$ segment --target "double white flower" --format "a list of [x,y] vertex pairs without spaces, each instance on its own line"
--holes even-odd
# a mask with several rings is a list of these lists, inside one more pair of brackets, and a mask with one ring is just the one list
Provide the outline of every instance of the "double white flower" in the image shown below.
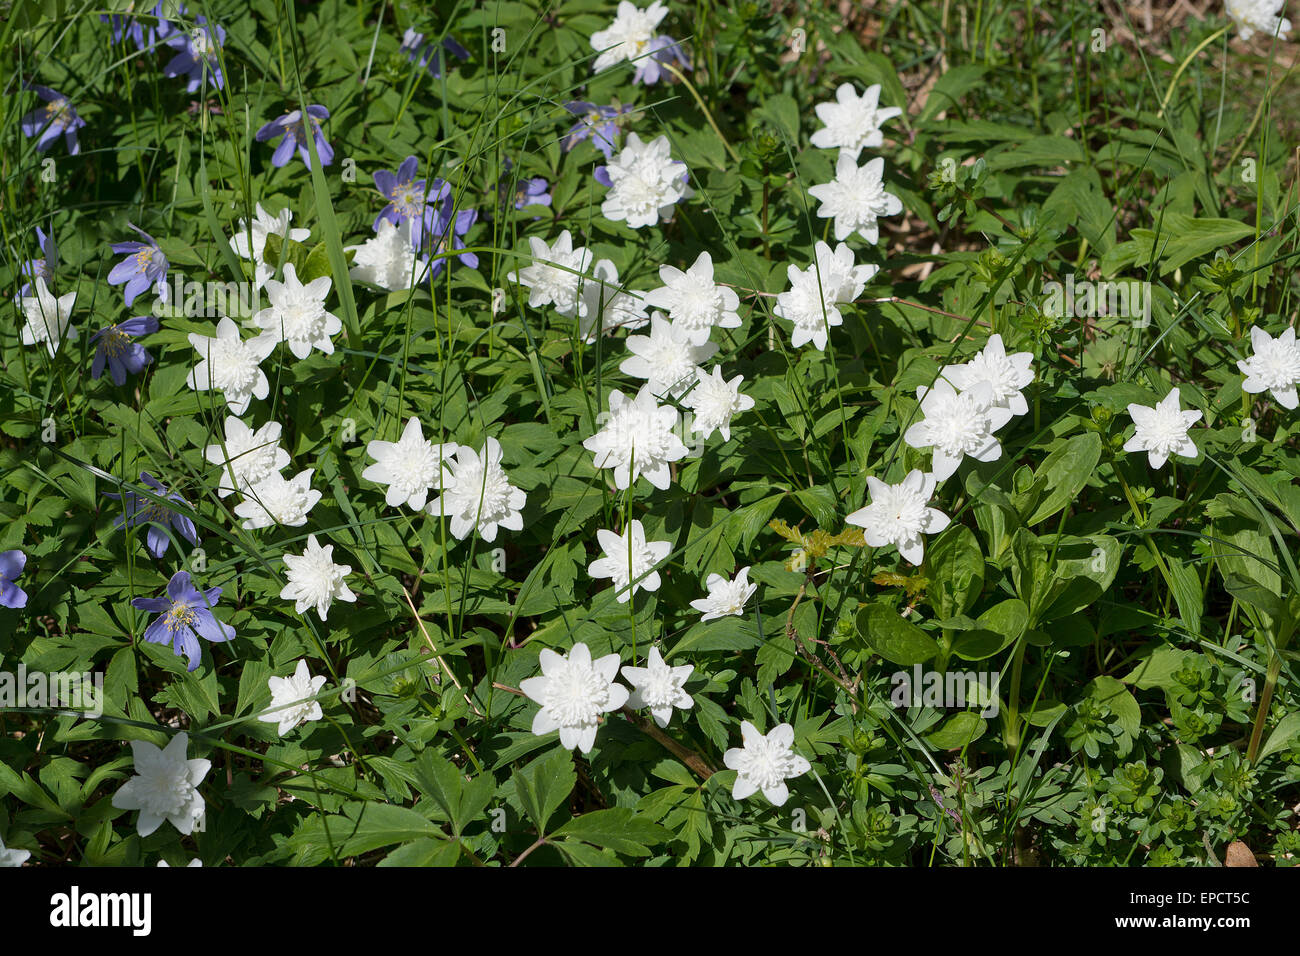
[[1160,469],[1172,454],[1194,459],[1199,451],[1187,433],[1191,426],[1202,418],[1200,410],[1181,410],[1179,389],[1175,386],[1155,407],[1128,404],[1128,411],[1135,425],[1135,433],[1123,446],[1125,452],[1147,451],[1149,464],[1153,468]]
[[943,512],[928,506],[938,482],[935,475],[913,470],[899,483],[891,485],[871,476],[867,478],[869,503],[846,517],[847,523],[863,528],[865,543],[872,548],[895,545],[901,556],[911,564],[919,566],[924,558],[924,535],[939,533],[948,526],[950,519]]
[[626,221],[630,227],[635,229],[653,225],[660,220],[669,220],[676,202],[695,194],[687,184],[687,164],[671,159],[669,140],[662,135],[645,144],[635,132],[629,132],[625,147],[604,169],[611,186],[601,206],[602,214],[611,221]]
[[387,505],[394,508],[404,503],[413,510],[424,509],[431,491],[443,489],[445,461],[457,452],[459,446],[454,443],[433,444],[422,437],[421,422],[413,415],[408,421],[399,440],[395,442],[372,440],[367,444],[367,454],[376,461],[362,472],[362,478],[387,486],[385,496]]
[[900,199],[885,190],[883,182],[884,160],[878,156],[859,168],[854,156],[842,151],[837,161],[835,178],[830,183],[811,186],[808,193],[821,202],[817,215],[821,218],[834,217],[834,234],[837,241],[843,241],[856,232],[873,245],[879,242],[878,217],[896,215],[903,209]]
[[924,418],[909,427],[904,435],[904,441],[913,448],[933,448],[932,469],[935,479],[944,480],[955,472],[964,457],[968,456],[982,462],[996,461],[1002,455],[1002,448],[994,433],[1014,417],[1011,408],[993,405],[993,388],[987,381],[978,381],[969,389],[959,393],[947,379],[940,377],[932,388],[918,387],[917,392]]
[[652,569],[668,557],[673,545],[668,541],[647,541],[642,523],[634,518],[621,535],[605,529],[597,530],[597,539],[605,554],[589,565],[588,571],[592,578],[610,578],[615,589],[618,603],[626,603],[638,590],[657,591],[661,583],[660,574]]
[[483,449],[478,453],[466,446],[458,446],[453,456],[444,460],[449,476],[444,483],[441,496],[427,505],[430,514],[449,516],[452,535],[463,540],[473,529],[487,542],[495,541],[499,527],[514,531],[523,530],[522,510],[526,502],[526,493],[511,484],[501,464],[503,451],[499,441],[493,437],[488,437]]
[[612,391],[609,398],[609,411],[601,430],[583,442],[584,448],[593,452],[593,464],[597,469],[613,468],[616,488],[625,490],[643,474],[655,488],[667,489],[671,482],[671,463],[684,457],[689,450],[676,433],[679,414],[675,407],[658,405],[649,385],[645,385],[632,400],[619,391]]
[[842,325],[843,319],[838,306],[852,302],[860,296],[866,285],[879,271],[879,267],[872,264],[856,265],[852,250],[842,242],[832,251],[829,245],[819,240],[815,246],[815,262],[802,271],[791,265],[787,267],[790,289],[778,295],[774,315],[793,323],[791,347],[798,348],[811,342],[819,351],[827,346],[829,328]]

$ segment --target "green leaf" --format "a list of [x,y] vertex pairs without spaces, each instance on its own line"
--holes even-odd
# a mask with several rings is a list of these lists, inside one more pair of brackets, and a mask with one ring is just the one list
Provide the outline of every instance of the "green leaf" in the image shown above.
[[558,747],[539,757],[512,775],[516,788],[516,792],[525,812],[536,827],[539,835],[545,835],[547,822],[557,809],[564,803],[576,784],[577,778],[569,751]]
[[672,833],[628,808],[616,807],[608,809],[593,811],[572,819],[551,834],[552,838],[569,837],[630,856],[649,856],[648,847],[662,843],[672,838]]
[[975,713],[967,711],[952,715],[940,728],[926,735],[924,739],[938,749],[945,750],[960,749],[980,738],[987,731],[987,722]]
[[1273,753],[1289,748],[1300,735],[1300,712],[1295,712],[1287,715],[1281,719],[1259,752],[1257,759],[1261,760]]
[[914,625],[906,621],[891,607],[881,604],[872,604],[860,611],[856,619],[859,634],[873,650],[888,661],[906,666],[922,663],[931,659],[939,653],[939,646],[933,639]]
[[976,628],[958,634],[951,649],[955,655],[967,660],[982,660],[991,657],[1017,641],[1024,632],[1028,622],[1028,610],[1023,601],[1013,598],[1001,602],[983,613],[976,622]]
[[963,614],[972,607],[982,591],[984,579],[984,558],[974,534],[966,525],[957,524],[947,528],[927,550],[925,564],[930,583],[927,593],[939,616],[945,618]]
[[1050,453],[1042,462],[1034,474],[1034,484],[1040,493],[1046,492],[1046,497],[1040,500],[1025,524],[1034,525],[1055,515],[1076,498],[1095,470],[1101,451],[1101,438],[1096,432],[1086,432],[1068,440]]

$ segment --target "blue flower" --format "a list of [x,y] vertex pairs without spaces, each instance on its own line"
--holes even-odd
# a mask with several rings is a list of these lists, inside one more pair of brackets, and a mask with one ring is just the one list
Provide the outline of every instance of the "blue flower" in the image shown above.
[[[36,230],[39,248],[44,258],[34,258],[23,263],[21,267],[21,273],[30,280],[43,279],[48,287],[53,287],[53,275],[58,266],[58,257],[57,248],[52,232],[48,235],[37,225]],[[31,292],[31,282],[25,282],[19,290],[19,296],[29,296]]]
[[620,134],[618,118],[631,111],[632,106],[599,106],[583,101],[571,101],[563,106],[567,111],[582,118],[568,132],[562,142],[564,151],[568,152],[581,142],[590,138],[594,146],[604,154],[607,160],[611,159]]
[[[130,37],[140,51],[153,48],[158,41],[166,38],[175,31],[176,26],[164,17],[164,2],[159,1],[148,13],[143,15],[147,20],[147,26],[145,21],[133,16],[100,14],[100,21],[111,25],[114,43],[121,43],[124,37]],[[185,7],[182,3],[177,10],[177,16],[186,13]]]
[[[441,74],[440,52],[435,48],[433,42],[425,42],[425,35],[409,27],[404,33],[403,39],[399,52],[406,53],[409,60],[422,68],[426,68],[433,78],[439,78]],[[464,61],[470,58],[469,51],[448,35],[442,41],[441,46],[458,59]]]
[[169,265],[167,259],[152,236],[128,223],[132,229],[145,238],[147,242],[130,241],[111,245],[112,253],[128,255],[126,259],[114,266],[106,279],[110,285],[125,283],[124,296],[126,305],[130,306],[138,295],[165,281]]
[[43,152],[62,134],[65,138],[65,142],[69,155],[79,154],[79,147],[76,130],[85,126],[85,121],[80,118],[66,97],[47,87],[29,84],[26,88],[36,93],[47,104],[22,116],[20,125],[23,132],[27,137],[38,136],[37,150]]
[[[128,489],[123,495],[104,493],[105,497],[122,500],[124,511],[114,522],[114,528],[132,528],[147,522],[146,547],[155,558],[162,558],[168,549],[171,540],[165,529],[170,526],[183,538],[193,545],[199,545],[199,539],[193,522],[188,518],[174,511],[161,502],[140,495]],[[188,503],[177,493],[171,492],[147,472],[140,472],[140,480],[152,490],[157,498],[174,501],[189,508]]]
[[133,336],[155,333],[159,328],[159,322],[154,316],[141,316],[108,326],[96,333],[90,340],[97,345],[92,364],[92,379],[100,379],[106,365],[115,384],[119,386],[124,384],[128,374],[138,375],[153,359],[140,343],[130,341]]
[[219,64],[219,52],[226,38],[226,31],[217,23],[209,27],[204,16],[195,16],[195,27],[188,33],[177,31],[166,39],[166,44],[179,51],[164,67],[164,75],[168,77],[188,76],[187,92],[196,92],[206,81],[206,75],[210,74],[217,89],[222,89],[224,81]]
[[165,598],[134,598],[131,603],[137,609],[159,614],[144,631],[145,642],[163,645],[170,644],[177,656],[185,656],[188,660],[188,671],[194,671],[200,663],[201,653],[198,637],[214,643],[229,641],[235,637],[234,629],[216,619],[213,609],[222,591],[219,586],[200,592],[193,585],[188,571],[177,571],[167,585]]
[[19,610],[27,605],[28,596],[25,591],[13,583],[23,572],[26,562],[26,556],[21,550],[11,550],[0,553],[0,606]]
[[[439,238],[430,250],[433,257],[430,263],[429,275],[430,281],[439,275],[448,261],[447,257],[437,257],[448,251],[467,248],[463,237],[477,219],[477,209],[454,211],[452,198],[450,194],[435,214],[430,230],[431,234]],[[476,269],[480,261],[474,252],[465,252],[455,257],[463,264]]]
[[[255,135],[256,141],[265,142],[283,136],[272,157],[272,165],[282,167],[287,164],[296,149],[306,166],[311,170],[311,162],[307,139],[308,133],[300,110],[294,110],[262,126]],[[329,118],[329,111],[321,105],[310,105],[307,110],[307,118],[322,165],[327,167],[332,162],[334,151],[325,139],[319,121]]]
[[381,222],[387,220],[396,226],[411,223],[411,243],[417,251],[421,248],[424,234],[432,228],[435,215],[435,205],[445,199],[450,191],[450,185],[438,178],[434,178],[432,186],[427,186],[424,179],[415,179],[419,160],[414,155],[406,157],[395,174],[383,169],[373,174],[376,186],[389,202],[376,218],[373,228],[377,233]]
[[665,35],[657,35],[650,41],[648,54],[636,59],[632,83],[649,85],[657,83],[661,78],[672,75],[663,65],[676,62],[679,69],[691,69],[678,42]]

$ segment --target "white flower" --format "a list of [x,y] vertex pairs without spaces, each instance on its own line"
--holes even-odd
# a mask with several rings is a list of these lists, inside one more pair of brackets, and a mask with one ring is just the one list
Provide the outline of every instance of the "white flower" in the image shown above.
[[628,399],[618,390],[612,391],[609,398],[609,412],[603,428],[583,442],[583,447],[592,452],[594,468],[613,468],[617,489],[626,489],[643,474],[655,488],[667,489],[671,481],[670,463],[687,455],[688,449],[675,432],[678,421],[678,411],[670,406],[659,406],[647,384],[641,388],[634,399]]
[[665,663],[658,648],[652,645],[648,654],[647,667],[622,666],[621,674],[634,687],[626,704],[634,709],[648,708],[659,727],[667,727],[673,708],[688,709],[693,705],[693,698],[684,691],[684,684],[693,671],[693,665],[670,666]]
[[278,525],[294,527],[305,524],[307,515],[322,496],[321,492],[314,490],[309,486],[313,469],[307,469],[288,480],[278,473],[274,473],[249,489],[243,501],[234,508],[235,516],[245,519],[242,526],[246,529],[251,530]]
[[210,337],[192,333],[186,336],[200,358],[186,380],[188,386],[197,391],[213,389],[220,390],[234,415],[242,415],[247,409],[252,398],[265,399],[269,392],[269,381],[259,365],[275,348],[276,338],[263,334],[246,341],[241,340],[238,328],[230,317],[222,317],[216,326],[216,337]]
[[7,848],[2,840],[0,840],[0,867],[20,867],[29,859],[31,855],[30,851],[24,850]]
[[755,401],[752,397],[740,394],[739,388],[744,376],[738,375],[727,382],[723,379],[721,366],[714,366],[711,374],[701,369],[696,370],[696,384],[682,400],[682,404],[693,411],[691,431],[707,439],[715,429],[720,432],[724,441],[730,441],[730,423],[735,414],[753,408]]
[[782,806],[790,795],[784,779],[800,776],[811,768],[810,762],[793,752],[794,732],[789,723],[781,723],[766,735],[761,734],[750,721],[741,721],[742,747],[728,749],[724,755],[725,766],[738,772],[732,791],[733,799],[744,800],[760,790],[773,805]]
[[642,228],[670,218],[675,204],[680,200],[695,195],[687,184],[688,171],[685,163],[673,160],[670,155],[670,145],[666,136],[662,135],[645,144],[635,132],[629,132],[624,149],[603,168],[611,186],[601,206],[602,214],[611,221],[626,221],[631,228]]
[[731,288],[715,284],[714,269],[710,253],[706,251],[700,254],[692,265],[684,272],[669,265],[660,266],[660,278],[666,285],[647,294],[647,302],[652,307],[666,310],[673,323],[690,333],[692,344],[703,345],[708,339],[712,328],[738,328],[742,323],[738,313],[739,297]]
[[749,565],[737,572],[733,580],[719,574],[710,574],[706,581],[708,592],[707,597],[690,602],[692,608],[702,612],[701,622],[732,615],[743,616],[745,606],[757,589],[757,584],[748,582]]
[[260,721],[278,724],[277,733],[282,736],[303,722],[320,720],[324,716],[319,702],[313,699],[319,692],[326,680],[325,675],[311,677],[305,659],[300,659],[293,674],[286,678],[272,676],[267,679],[272,698],[267,710],[257,716]]
[[1297,343],[1295,329],[1290,326],[1274,339],[1260,327],[1252,327],[1250,333],[1253,355],[1248,359],[1237,361],[1237,367],[1247,377],[1241,386],[1244,392],[1255,394],[1269,390],[1276,401],[1286,409],[1297,409],[1297,385],[1300,381],[1300,347]]
[[589,564],[588,572],[594,578],[611,578],[617,593],[618,603],[626,603],[638,590],[657,591],[661,583],[660,574],[651,569],[668,557],[673,545],[668,541],[647,542],[642,523],[634,518],[621,536],[605,529],[597,530],[597,537],[605,555]]
[[255,431],[235,416],[227,416],[224,427],[224,448],[221,442],[205,446],[204,452],[207,462],[221,466],[218,495],[224,497],[236,491],[245,492],[289,464],[289,456],[279,445],[281,434],[281,423],[269,421]]
[[50,356],[54,357],[62,340],[76,341],[80,332],[70,322],[70,316],[77,294],[73,292],[57,297],[49,290],[44,277],[38,275],[33,282],[35,296],[21,296],[21,304],[25,317],[25,324],[20,336],[23,345],[45,344]]
[[1269,36],[1285,37],[1293,29],[1290,20],[1279,16],[1285,6],[1285,0],[1226,0],[1226,12],[1238,25],[1240,39],[1249,40],[1257,30]]
[[429,503],[427,509],[431,515],[447,515],[450,519],[450,530],[457,539],[463,539],[476,527],[480,537],[487,542],[495,542],[498,526],[517,532],[523,528],[522,510],[526,501],[526,493],[509,483],[508,477],[501,466],[502,448],[497,438],[488,437],[483,450],[477,453],[469,446],[459,446],[453,456],[445,461],[451,476],[444,483],[440,498]]
[[367,454],[376,461],[362,472],[362,478],[377,483],[387,485],[386,502],[390,507],[396,507],[404,502],[413,510],[424,509],[430,490],[442,488],[444,461],[458,451],[459,446],[454,443],[434,444],[422,437],[421,424],[413,415],[408,421],[400,439],[395,443],[375,440],[368,443]]
[[811,145],[824,149],[838,148],[856,160],[862,148],[876,148],[884,143],[880,124],[904,112],[899,108],[879,106],[880,84],[871,85],[860,97],[851,83],[843,83],[836,89],[836,100],[820,103],[814,107],[816,115],[826,125],[811,135]]
[[1180,390],[1176,386],[1153,408],[1132,403],[1127,406],[1136,428],[1135,434],[1123,445],[1124,452],[1147,451],[1150,467],[1160,469],[1172,454],[1194,459],[1199,452],[1188,434],[1189,427],[1202,418],[1200,410],[1180,410]]
[[592,254],[584,247],[573,248],[570,230],[563,230],[552,246],[537,237],[529,237],[533,263],[507,275],[507,279],[529,288],[529,307],[538,308],[550,304],[563,316],[586,316],[588,307],[583,295],[584,275],[591,265]]
[[306,548],[301,555],[284,554],[283,558],[286,568],[286,583],[279,596],[283,599],[295,601],[295,611],[301,613],[314,606],[321,621],[326,621],[328,609],[336,599],[353,603],[357,597],[343,580],[352,570],[350,566],[334,564],[332,558],[333,545],[320,546],[315,535],[310,534]]
[[832,251],[829,245],[819,240],[815,246],[815,262],[803,271],[792,265],[786,267],[791,289],[778,295],[774,314],[793,323],[792,347],[798,348],[810,342],[819,350],[824,350],[828,341],[827,328],[843,325],[842,315],[837,306],[854,301],[863,291],[867,282],[877,274],[879,267],[872,264],[855,265],[852,250],[842,242]]
[[847,516],[846,522],[864,529],[864,540],[872,549],[893,544],[905,560],[914,565],[921,565],[924,554],[924,535],[939,533],[948,526],[950,519],[943,512],[928,506],[937,484],[936,476],[913,469],[900,483],[891,485],[871,476],[867,477],[869,504]]
[[579,334],[588,345],[596,341],[598,331],[613,331],[617,329],[637,329],[649,324],[647,294],[638,290],[621,290],[618,285],[618,270],[610,260],[602,259],[596,262],[592,270],[594,279],[585,280],[581,286],[582,307],[579,311]]
[[140,810],[137,826],[139,835],[143,837],[153,833],[166,821],[170,821],[181,834],[189,835],[204,812],[205,803],[197,788],[212,765],[208,759],[187,760],[188,734],[180,731],[162,750],[152,743],[138,740],[131,741],[135,775],[118,789],[111,799],[112,806],[126,810]]
[[[186,868],[191,868],[202,867],[202,863],[200,858],[193,858],[186,866]],[[170,864],[165,860],[159,860],[156,867],[165,867],[170,868]]]
[[540,651],[539,660],[542,675],[521,680],[520,688],[526,696],[541,705],[531,724],[532,733],[540,736],[559,729],[561,745],[568,749],[579,748],[585,755],[593,747],[601,714],[619,710],[628,700],[628,688],[614,682],[619,666],[619,654],[613,653],[593,661],[587,644],[575,643],[566,657],[546,647]]
[[1002,454],[1001,445],[993,433],[1006,424],[1013,416],[1009,408],[993,406],[991,386],[986,382],[977,382],[971,389],[958,393],[950,382],[940,377],[932,388],[918,387],[917,394],[924,419],[910,426],[904,436],[904,441],[913,448],[933,447],[932,475],[938,480],[944,480],[953,474],[965,455],[985,463],[997,460]]
[[253,321],[277,342],[285,341],[296,358],[305,360],[314,347],[331,355],[334,349],[330,337],[342,330],[342,322],[337,316],[327,311],[324,304],[331,286],[331,277],[323,276],[304,284],[298,279],[293,263],[285,263],[283,283],[270,279],[265,283],[270,306],[253,315]]
[[292,211],[287,207],[274,216],[266,212],[260,203],[256,203],[255,216],[250,229],[247,220],[239,220],[231,240],[231,244],[236,254],[243,258],[259,262],[263,262],[266,240],[269,235],[286,236],[292,241],[303,243],[310,235],[310,230],[301,228],[292,230],[289,226],[293,217]]
[[885,191],[883,183],[884,160],[878,156],[859,168],[854,157],[841,151],[837,163],[835,177],[831,183],[811,186],[808,193],[821,202],[817,215],[821,218],[834,217],[834,237],[840,242],[856,232],[873,245],[879,241],[878,217],[899,214],[903,209],[899,198]]
[[706,360],[718,351],[718,345],[707,340],[694,344],[691,332],[677,323],[668,321],[662,313],[656,312],[651,315],[651,331],[649,336],[629,336],[626,340],[627,347],[633,354],[621,363],[620,370],[628,375],[645,380],[652,394],[658,398],[669,397],[678,398],[692,386],[699,363]]
[[639,9],[627,0],[619,3],[614,21],[608,28],[596,32],[590,37],[591,48],[599,53],[593,64],[593,72],[600,72],[627,60],[633,60],[647,53],[656,29],[668,12],[668,8],[657,0],[645,9]]
[[993,405],[1007,408],[1016,416],[1027,414],[1028,403],[1020,391],[1034,380],[1034,373],[1030,366],[1033,357],[1031,352],[1020,352],[1007,356],[1000,334],[995,333],[988,340],[983,350],[964,364],[944,367],[940,373],[960,391],[966,391],[982,381],[990,386]]
[[410,240],[410,222],[400,227],[386,219],[381,221],[377,233],[359,245],[346,247],[345,252],[354,252],[353,265],[349,272],[350,277],[392,292],[410,290],[424,279],[429,267],[427,258],[419,256]]

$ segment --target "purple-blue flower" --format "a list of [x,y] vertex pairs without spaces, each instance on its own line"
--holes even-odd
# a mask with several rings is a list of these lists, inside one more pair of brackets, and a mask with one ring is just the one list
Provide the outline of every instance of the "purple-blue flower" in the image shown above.
[[[478,213],[473,209],[454,211],[452,196],[448,197],[436,212],[430,230],[431,235],[438,237],[430,250],[432,258],[429,271],[429,279],[434,279],[440,274],[450,257],[438,257],[450,250],[466,249],[463,237],[477,219]],[[479,262],[477,255],[471,251],[455,256],[462,264],[476,269]]]
[[21,550],[10,550],[0,553],[0,606],[19,610],[27,605],[28,596],[25,591],[14,583],[24,570],[27,558]]
[[436,205],[444,200],[450,192],[450,185],[436,177],[430,187],[424,179],[416,179],[418,159],[413,155],[406,158],[395,173],[382,169],[373,174],[376,187],[390,201],[374,220],[374,230],[378,231],[380,223],[386,219],[396,226],[411,222],[411,243],[417,251],[422,247],[424,234],[432,229]]
[[153,237],[128,222],[132,229],[147,240],[147,242],[131,241],[112,244],[112,253],[125,254],[127,258],[115,265],[106,279],[110,285],[125,283],[124,294],[125,304],[130,306],[138,295],[165,281],[169,265],[168,260]]
[[[128,490],[123,495],[104,493],[105,497],[123,500],[124,511],[114,522],[114,528],[132,528],[147,522],[146,547],[155,558],[162,558],[168,549],[171,540],[165,529],[169,525],[183,538],[193,545],[198,545],[199,539],[193,522],[188,518],[172,510],[162,503]],[[187,507],[188,503],[177,493],[171,492],[148,472],[141,472],[140,480],[152,490],[158,498],[177,502]]]
[[66,97],[47,87],[29,84],[26,88],[36,93],[47,104],[24,115],[21,120],[21,128],[26,137],[38,136],[37,151],[44,151],[62,134],[65,138],[68,154],[73,155],[80,153],[76,130],[86,125]]
[[657,35],[649,42],[649,53],[635,60],[635,69],[632,84],[656,84],[661,78],[672,75],[663,65],[675,63],[679,69],[691,69],[678,42],[665,35]]
[[[124,37],[130,37],[140,51],[152,48],[159,41],[165,39],[175,30],[175,26],[164,17],[164,3],[160,1],[146,14],[136,16],[100,14],[100,21],[111,25],[114,43],[121,43]],[[185,7],[182,3],[177,10],[178,15],[186,13]]]
[[[53,286],[53,273],[57,270],[58,262],[57,247],[52,232],[48,235],[37,225],[36,230],[39,248],[43,258],[34,258],[22,263],[21,273],[33,282],[36,278],[43,278],[48,288]],[[30,296],[31,286],[30,282],[25,282],[20,289],[19,296]]]
[[233,628],[217,620],[213,609],[223,589],[217,586],[201,592],[194,587],[188,572],[179,570],[171,578],[166,589],[166,596],[157,598],[134,598],[131,603],[138,609],[159,615],[147,627],[143,635],[145,642],[172,646],[175,654],[188,658],[188,671],[196,670],[201,660],[201,648],[198,637],[214,643],[230,641],[236,636]]
[[219,64],[219,52],[226,38],[226,32],[218,23],[208,26],[205,16],[195,16],[195,25],[188,33],[177,31],[167,38],[166,44],[179,51],[164,67],[164,75],[168,77],[188,76],[187,91],[193,93],[206,83],[206,75],[210,75],[217,89],[222,89],[224,81]]
[[311,170],[311,160],[307,140],[307,125],[309,124],[322,165],[327,167],[332,162],[334,151],[325,139],[319,121],[330,118],[328,110],[321,105],[312,105],[307,108],[308,117],[305,125],[301,111],[294,110],[264,125],[254,136],[257,141],[265,142],[283,136],[272,157],[273,166],[280,167],[286,165],[296,149],[307,167]]
[[[425,42],[425,34],[417,32],[412,28],[406,28],[399,52],[407,54],[408,59],[419,67],[426,68],[433,78],[439,78],[441,74],[440,52],[432,42]],[[441,46],[458,59],[464,61],[470,58],[469,51],[448,35],[442,41]]]
[[572,150],[578,143],[590,138],[594,146],[604,154],[607,160],[611,159],[620,134],[619,117],[631,111],[632,106],[599,106],[583,101],[571,101],[563,106],[567,111],[581,118],[568,132],[561,143],[565,152]]
[[139,374],[153,359],[140,343],[132,341],[132,337],[157,332],[159,328],[159,320],[152,316],[139,316],[105,327],[95,334],[91,340],[97,346],[92,363],[92,379],[100,379],[106,365],[115,384],[120,386],[125,383],[127,375]]

